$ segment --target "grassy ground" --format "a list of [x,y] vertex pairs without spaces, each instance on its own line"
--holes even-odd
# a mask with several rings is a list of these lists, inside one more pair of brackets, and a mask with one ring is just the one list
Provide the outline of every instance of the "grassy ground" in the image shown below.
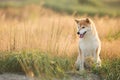
[[61,77],[65,76],[65,72],[71,70],[73,70],[73,64],[74,66],[73,62],[74,63],[73,61],[75,60],[69,60],[73,58],[66,57],[64,56],[65,57],[54,56],[54,57],[47,53],[39,52],[19,52],[19,55],[17,51],[17,54],[12,52],[11,53],[7,53],[9,54],[5,57],[3,54],[4,57],[1,58],[0,63],[0,67],[1,67],[0,69],[1,73],[7,72],[18,73],[24,73],[29,76],[37,76],[41,77],[42,76],[47,78],[52,77],[50,78],[55,77]]
[[[77,57],[78,49],[78,37],[76,34],[76,25],[74,21],[75,17],[66,15],[61,15],[48,9],[43,8],[39,6],[31,5],[32,6],[28,6],[17,8],[11,8],[9,7],[5,9],[0,8],[0,52],[0,73],[4,73],[8,72],[15,73],[23,73],[29,76],[42,76],[47,78],[51,78],[55,77],[59,78],[67,77],[66,72],[69,71],[75,71],[74,64],[75,61]],[[102,48],[101,55],[102,63],[102,67],[97,69],[93,66],[92,70],[90,72],[97,74],[102,78],[100,79],[113,80],[119,80],[120,78],[120,48],[119,43],[120,45],[120,18],[110,18],[107,16],[101,17],[95,16],[90,18],[95,22],[98,33],[102,42]],[[81,17],[85,17],[87,16],[83,16]]]
[[[66,80],[70,77],[65,73],[72,71],[70,72],[78,73],[75,70],[74,66],[74,62],[76,57],[75,56],[69,57],[61,56],[63,57],[57,56],[51,56],[51,54],[39,52],[19,52],[19,55],[17,51],[17,53],[10,52],[7,56],[3,55],[0,59],[0,73],[6,73],[4,72],[14,73],[25,74],[31,77],[39,77],[45,79],[53,79],[51,78],[66,79]],[[97,68],[93,67],[89,72],[99,75],[101,79],[102,80],[106,79],[107,80],[118,80],[120,79],[119,75],[120,77],[120,58],[114,58],[111,60],[107,59],[107,60],[104,59],[102,63],[102,67],[101,68]],[[88,74],[84,74],[85,77]]]

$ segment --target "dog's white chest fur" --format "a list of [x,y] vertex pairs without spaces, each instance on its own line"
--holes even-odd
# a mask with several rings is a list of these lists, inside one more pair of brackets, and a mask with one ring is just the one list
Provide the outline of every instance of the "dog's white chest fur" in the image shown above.
[[90,37],[84,39],[80,39],[79,46],[80,50],[81,48],[82,54],[83,52],[85,57],[88,56],[93,56],[95,54],[96,50],[98,47],[99,46],[98,41],[96,38],[97,37],[92,36],[88,36]]

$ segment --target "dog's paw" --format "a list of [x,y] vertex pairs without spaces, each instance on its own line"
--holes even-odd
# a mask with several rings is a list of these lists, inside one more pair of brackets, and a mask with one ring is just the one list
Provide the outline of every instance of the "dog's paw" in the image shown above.
[[101,60],[100,60],[96,63],[96,67],[101,67]]
[[75,68],[78,72],[80,69],[80,60],[77,60],[75,63]]
[[96,63],[96,67],[99,67],[97,68],[101,67],[101,63]]
[[78,72],[79,71],[80,65],[80,64],[76,62],[75,64],[75,68]]

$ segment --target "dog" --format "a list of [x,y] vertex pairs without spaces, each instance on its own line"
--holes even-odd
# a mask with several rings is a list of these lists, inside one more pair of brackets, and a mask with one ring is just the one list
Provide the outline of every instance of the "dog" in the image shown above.
[[79,36],[80,37],[79,42],[79,53],[77,59],[75,63],[76,67],[76,69],[81,71],[84,70],[86,57],[92,57],[96,66],[98,67],[101,66],[100,52],[101,50],[101,42],[100,40],[97,32],[96,29],[94,22],[89,18],[83,18],[79,19],[75,19],[76,24],[77,22],[77,26],[78,30],[77,33]]

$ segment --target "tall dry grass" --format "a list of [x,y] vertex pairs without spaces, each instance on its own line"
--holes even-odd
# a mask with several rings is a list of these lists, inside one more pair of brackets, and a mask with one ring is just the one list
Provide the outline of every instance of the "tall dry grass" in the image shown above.
[[[4,13],[4,10],[0,18],[0,51],[21,51],[26,50],[30,51],[33,50],[37,50],[50,53],[50,54],[55,55],[72,55],[77,53],[78,51],[78,37],[76,34],[76,25],[74,21],[74,18],[76,18],[72,16],[62,15],[58,14],[49,10],[45,10],[40,7],[36,8],[33,6],[30,8],[26,7],[22,10],[20,11],[16,11],[16,14],[20,16],[18,17],[13,16],[11,17],[6,17],[6,16],[16,15],[11,12],[14,12],[14,8],[13,10],[9,9]],[[92,17],[92,18],[96,25],[97,29],[97,30],[102,41],[102,49],[101,54],[103,58],[109,57],[109,58],[120,56],[120,48],[119,43],[120,45],[120,40],[119,38],[114,40],[109,41],[108,37],[106,37],[110,34],[114,34],[120,31],[120,18],[116,18],[102,17],[103,18],[96,17]],[[32,9],[33,12],[31,12],[31,9]],[[21,14],[17,14],[20,13],[21,11]],[[10,15],[9,15],[10,13],[12,14]]]

